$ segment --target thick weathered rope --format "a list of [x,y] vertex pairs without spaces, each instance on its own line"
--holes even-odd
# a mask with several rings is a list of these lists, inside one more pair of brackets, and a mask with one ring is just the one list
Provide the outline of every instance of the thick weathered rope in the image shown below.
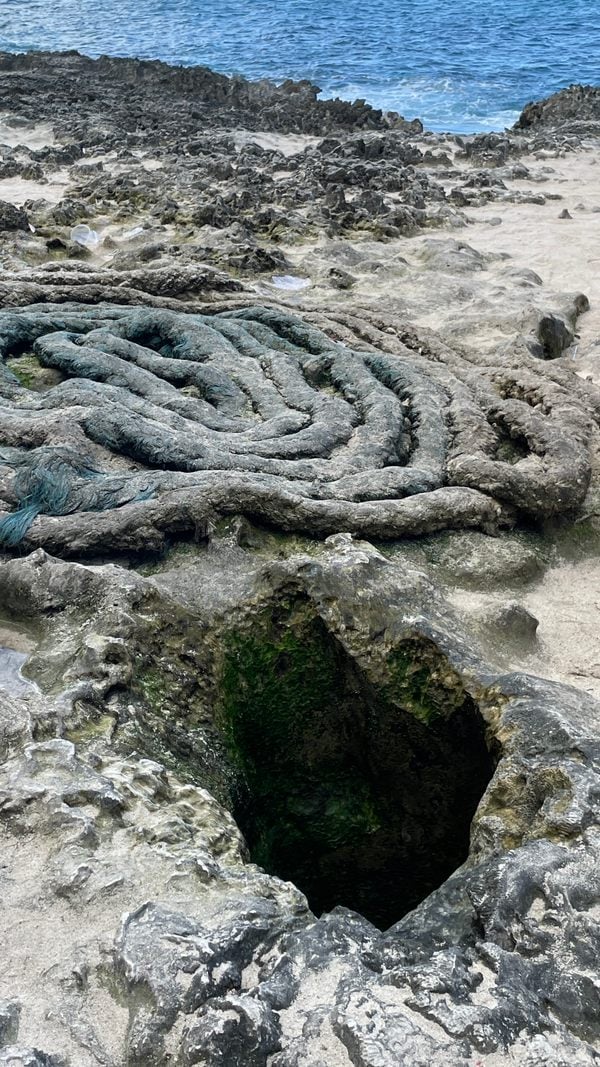
[[[385,335],[360,315],[338,320],[314,316],[329,332],[277,308],[249,307],[204,316],[160,309],[64,304],[0,312],[0,526],[0,540],[5,547],[41,545],[60,554],[144,547],[140,542],[192,531],[217,514],[245,513],[284,529],[324,535],[344,529],[365,536],[391,538],[453,527],[491,527],[519,512],[535,519],[566,512],[581,504],[590,478],[589,442],[595,418],[593,404],[568,383],[573,376],[545,373],[545,365],[534,360],[509,367],[483,367],[442,349],[438,353],[399,342],[379,348],[372,341]],[[65,380],[40,393],[25,387],[6,365],[6,359],[31,351],[41,365],[60,371]]]

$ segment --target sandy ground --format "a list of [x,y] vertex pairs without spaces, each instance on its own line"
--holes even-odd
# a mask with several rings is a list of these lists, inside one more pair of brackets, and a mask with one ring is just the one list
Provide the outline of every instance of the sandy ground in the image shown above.
[[[532,178],[507,183],[509,191],[559,196],[542,204],[497,201],[463,211],[469,223],[460,229],[430,230],[417,236],[383,242],[357,234],[348,239],[320,237],[313,243],[285,247],[293,274],[311,280],[307,290],[279,293],[292,308],[317,303],[365,304],[400,314],[416,324],[432,328],[460,344],[489,348],[511,344],[521,328],[525,329],[532,306],[555,312],[568,305],[568,294],[584,292],[591,306],[578,322],[578,336],[566,356],[581,375],[600,382],[600,151],[597,146],[553,158],[526,159]],[[451,597],[465,619],[516,599],[539,619],[537,644],[507,659],[501,648],[497,659],[507,667],[522,669],[580,687],[600,697],[600,559],[593,556],[576,562],[563,561],[549,568],[538,583],[515,596],[504,592],[474,592],[457,589]],[[67,170],[55,171],[47,185],[18,178],[0,180],[0,198],[21,205],[29,199],[43,198],[55,204],[67,193],[72,182]],[[237,148],[250,141],[291,156],[317,141],[315,137],[235,131]],[[43,125],[12,126],[0,120],[0,143],[38,147],[52,143],[51,129]],[[349,272],[354,282],[348,291],[332,290],[329,274],[332,265]],[[116,174],[122,169],[111,154],[81,159],[81,163],[100,162]],[[123,228],[98,219],[100,232],[122,238]],[[140,153],[139,164],[148,170],[161,168],[161,162]],[[99,248],[93,259],[110,266],[112,253]],[[259,281],[255,292],[273,296],[274,287]],[[540,277],[542,285],[527,280],[530,270]]]
[[[42,182],[27,180],[19,177],[0,179],[0,199],[21,207],[27,200],[44,199],[53,204],[57,203],[66,195],[70,181],[68,170],[62,169],[54,172],[50,181]],[[21,145],[33,150],[55,145],[56,141],[51,126],[47,124],[34,124],[9,116],[0,116],[0,144],[14,148]]]
[[[569,353],[578,372],[600,383],[600,154],[598,149],[570,154],[561,159],[545,161],[553,171],[539,188],[544,193],[559,193],[563,199],[543,204],[492,204],[485,214],[502,219],[501,225],[491,225],[483,217],[483,209],[469,209],[467,213],[472,222],[468,230],[468,242],[482,252],[508,253],[514,266],[535,271],[553,291],[584,292],[590,301],[590,310],[579,318],[576,341]],[[539,619],[538,640],[534,649],[513,661],[513,666],[582,688],[600,698],[600,558],[593,557],[575,562],[562,562],[550,568],[539,582],[517,599]],[[455,601],[465,610],[507,601],[507,596],[458,594]],[[531,188],[531,184],[514,182],[514,188]],[[565,208],[572,218],[559,218]]]
[[256,144],[267,150],[279,151],[286,156],[291,156],[303,151],[306,147],[318,143],[320,139],[314,136],[298,134],[287,134],[267,132],[263,133],[244,130],[236,130],[233,135],[237,151],[244,145],[249,143]]
[[600,559],[589,559],[572,563],[564,562],[550,568],[539,582],[531,588],[515,596],[502,592],[488,593],[457,590],[450,595],[451,602],[466,622],[509,603],[519,603],[538,619],[537,641],[517,652],[484,643],[484,652],[503,670],[520,670],[577,687],[600,699]]
[[[578,367],[597,376],[600,366],[600,154],[596,148],[571,154],[561,159],[546,161],[546,166],[553,171],[537,189],[544,194],[555,193],[563,198],[559,201],[549,200],[544,205],[494,204],[484,214],[501,219],[501,225],[493,225],[482,219],[482,208],[465,210],[471,222],[467,232],[468,242],[481,251],[496,253],[508,253],[515,265],[534,270],[549,288],[559,291],[585,293],[590,302],[590,310],[580,318],[578,325],[579,338],[571,353]],[[511,182],[511,189],[531,189],[531,182]],[[571,218],[559,217],[566,208]]]
[[68,171],[55,171],[52,180],[44,183],[25,179],[20,177],[0,179],[0,199],[18,206],[22,206],[29,200],[43,199],[52,204],[56,204],[67,195],[68,189],[71,183]]
[[34,124],[17,118],[13,116],[0,116],[0,143],[12,147],[23,145],[34,150],[53,145],[56,143],[51,124],[42,123]]

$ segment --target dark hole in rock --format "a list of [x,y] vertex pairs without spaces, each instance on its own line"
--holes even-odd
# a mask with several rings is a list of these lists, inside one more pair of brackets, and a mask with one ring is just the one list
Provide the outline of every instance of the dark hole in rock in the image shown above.
[[535,351],[534,355],[541,355],[541,358],[548,360],[559,358],[572,343],[574,339],[574,334],[565,321],[560,317],[549,313],[540,319],[537,334],[540,345],[535,346],[542,351]]
[[483,719],[452,668],[433,643],[417,636],[405,640],[388,658],[389,678],[376,688],[306,603],[297,601],[256,619],[249,630],[228,633],[220,682],[220,714],[229,753],[239,778],[232,809],[257,864],[302,888],[316,914],[341,904],[358,911],[382,929],[392,925],[446,879],[467,857],[471,819],[496,765],[487,745]]
[[495,453],[495,459],[501,462],[515,464],[529,456],[531,452],[530,444],[525,437],[516,433],[502,416],[496,415],[488,418],[489,423],[493,426],[498,435],[498,442]]

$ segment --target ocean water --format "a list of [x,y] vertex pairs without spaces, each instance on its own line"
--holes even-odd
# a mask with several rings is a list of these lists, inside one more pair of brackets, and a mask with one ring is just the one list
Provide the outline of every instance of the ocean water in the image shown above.
[[467,132],[500,129],[513,123],[524,104],[575,82],[600,83],[600,0],[342,0],[119,0],[0,0],[0,50],[77,49],[90,56],[105,54],[156,58],[183,65],[203,64],[228,74],[239,73],[251,78],[309,78],[321,87],[323,95],[365,99],[377,107],[396,110],[408,117],[420,117],[429,129]]

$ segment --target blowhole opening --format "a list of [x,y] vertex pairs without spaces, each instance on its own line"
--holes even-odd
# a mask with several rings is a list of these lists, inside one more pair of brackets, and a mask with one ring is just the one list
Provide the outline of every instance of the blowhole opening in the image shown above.
[[237,775],[232,811],[247,841],[252,859],[269,872],[296,883],[317,915],[340,904],[356,910],[382,929],[390,927],[438,886],[467,858],[471,820],[497,762],[487,746],[483,718],[452,667],[431,640],[413,637],[401,643],[387,660],[387,677],[379,687],[372,684],[306,601],[296,601],[253,621],[252,630],[232,632],[227,636],[220,680],[220,717],[228,751]]

